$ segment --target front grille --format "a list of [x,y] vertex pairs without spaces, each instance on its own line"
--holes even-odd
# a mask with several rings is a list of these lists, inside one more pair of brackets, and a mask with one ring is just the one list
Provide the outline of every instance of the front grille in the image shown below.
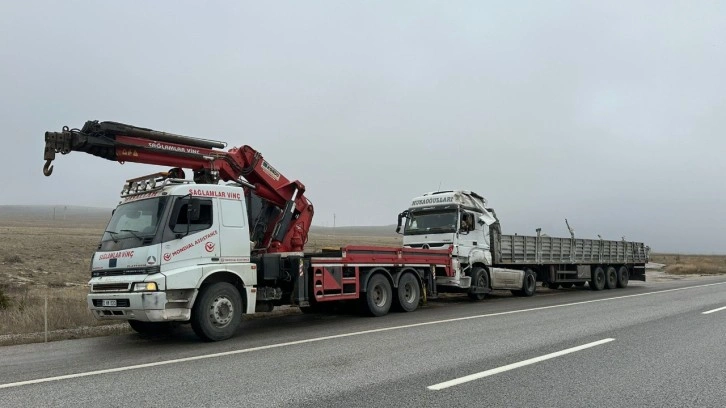
[[431,243],[413,244],[407,244],[406,246],[413,248],[423,248],[425,244],[429,246],[428,247],[432,249],[436,248],[447,247],[452,244],[450,243],[452,242],[429,242]]
[[92,292],[124,292],[130,290],[130,283],[108,283],[106,284],[92,284]]
[[[129,307],[130,303],[129,299],[116,299],[116,306],[114,307]],[[94,299],[92,304],[96,307],[104,307],[102,302],[104,301],[101,299]]]
[[133,275],[146,274],[154,274],[160,272],[160,267],[158,266],[136,268],[122,269],[114,269],[98,270],[92,271],[92,277],[113,276]]

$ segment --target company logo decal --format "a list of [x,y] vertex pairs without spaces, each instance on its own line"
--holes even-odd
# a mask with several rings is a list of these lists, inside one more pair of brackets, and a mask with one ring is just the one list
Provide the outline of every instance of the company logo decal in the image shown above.
[[451,197],[435,197],[423,199],[415,200],[414,199],[411,205],[416,206],[430,204],[448,203],[453,202],[453,197],[449,196]]
[[100,260],[111,259],[126,258],[130,258],[134,256],[134,251],[132,250],[128,250],[130,251],[124,251],[112,252],[100,254],[98,259]]
[[157,261],[155,257],[153,256],[149,256],[147,259],[147,264],[150,265],[154,265],[156,262]]
[[219,231],[215,230],[209,233],[208,233],[192,242],[186,244],[178,249],[174,250],[170,253],[166,253],[163,255],[163,259],[168,262],[174,257],[200,244],[205,243],[204,249],[208,252],[213,252],[215,245],[213,242],[204,242],[217,235]]
[[189,189],[189,194],[194,196],[207,197],[213,197],[225,199],[241,200],[242,196],[241,193],[210,190],[198,189]]
[[262,168],[265,173],[266,173],[272,178],[278,182],[281,176],[279,172],[266,161],[263,160],[262,164]]

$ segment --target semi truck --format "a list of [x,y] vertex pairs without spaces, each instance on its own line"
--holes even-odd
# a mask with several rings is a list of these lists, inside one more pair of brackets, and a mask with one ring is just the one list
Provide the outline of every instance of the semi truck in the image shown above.
[[[480,195],[465,191],[434,192],[413,200],[411,207],[399,215],[399,233],[404,219],[402,246],[371,246],[351,245],[314,252],[304,251],[314,211],[302,182],[288,179],[249,145],[227,149],[223,142],[173,134],[116,122],[87,121],[83,127],[45,133],[44,175],[51,176],[56,153],[84,152],[110,161],[143,163],[171,167],[167,170],[127,180],[91,261],[87,305],[97,319],[125,321],[140,334],[166,332],[179,324],[188,324],[203,341],[221,341],[236,335],[244,315],[271,311],[275,306],[292,305],[306,313],[330,310],[333,305],[354,304],[366,315],[383,316],[391,311],[412,312],[427,300],[446,292],[464,292],[477,301],[493,290],[510,290],[517,296],[533,296],[537,280],[552,286],[589,283],[594,288],[625,286],[628,278],[640,279],[647,254],[639,243],[509,236],[499,233],[499,220]],[[617,280],[610,279],[614,267]]]
[[409,208],[399,214],[397,232],[403,231],[403,246],[408,248],[437,249],[453,248],[452,255],[455,267],[451,276],[438,276],[436,280],[437,290],[465,290],[472,299],[481,299],[490,291],[500,289],[511,289],[515,295],[529,295],[535,291],[537,281],[551,289],[589,286],[593,290],[613,289],[626,287],[630,279],[645,281],[645,266],[649,257],[649,249],[644,243],[613,240],[575,238],[573,230],[565,219],[571,236],[567,238],[552,237],[541,234],[541,229],[536,229],[536,236],[502,234],[500,221],[484,197],[474,192],[466,190],[448,190],[428,193],[413,199]]

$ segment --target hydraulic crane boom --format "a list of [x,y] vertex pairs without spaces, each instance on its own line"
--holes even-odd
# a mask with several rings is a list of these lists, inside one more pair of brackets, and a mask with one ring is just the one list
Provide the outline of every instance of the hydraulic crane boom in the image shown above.
[[183,179],[183,168],[192,169],[195,183],[206,184],[217,184],[220,180],[241,184],[248,202],[251,238],[255,245],[254,251],[258,253],[285,252],[297,252],[302,251],[307,239],[314,211],[312,203],[304,196],[305,187],[300,181],[290,181],[267,162],[258,151],[247,145],[226,151],[214,149],[224,148],[226,144],[218,141],[189,137],[113,122],[87,121],[81,130],[64,127],[61,132],[45,132],[44,175],[51,176],[53,169],[51,163],[55,158],[56,153],[67,154],[72,151],[85,152],[111,161],[144,163],[174,167],[170,170],[171,177]]

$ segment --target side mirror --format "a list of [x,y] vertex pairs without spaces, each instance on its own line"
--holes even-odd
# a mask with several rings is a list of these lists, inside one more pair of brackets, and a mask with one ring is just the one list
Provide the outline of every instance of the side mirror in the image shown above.
[[398,221],[396,229],[396,233],[401,234],[400,229],[401,231],[403,217],[408,218],[408,211],[404,211],[398,214]]

